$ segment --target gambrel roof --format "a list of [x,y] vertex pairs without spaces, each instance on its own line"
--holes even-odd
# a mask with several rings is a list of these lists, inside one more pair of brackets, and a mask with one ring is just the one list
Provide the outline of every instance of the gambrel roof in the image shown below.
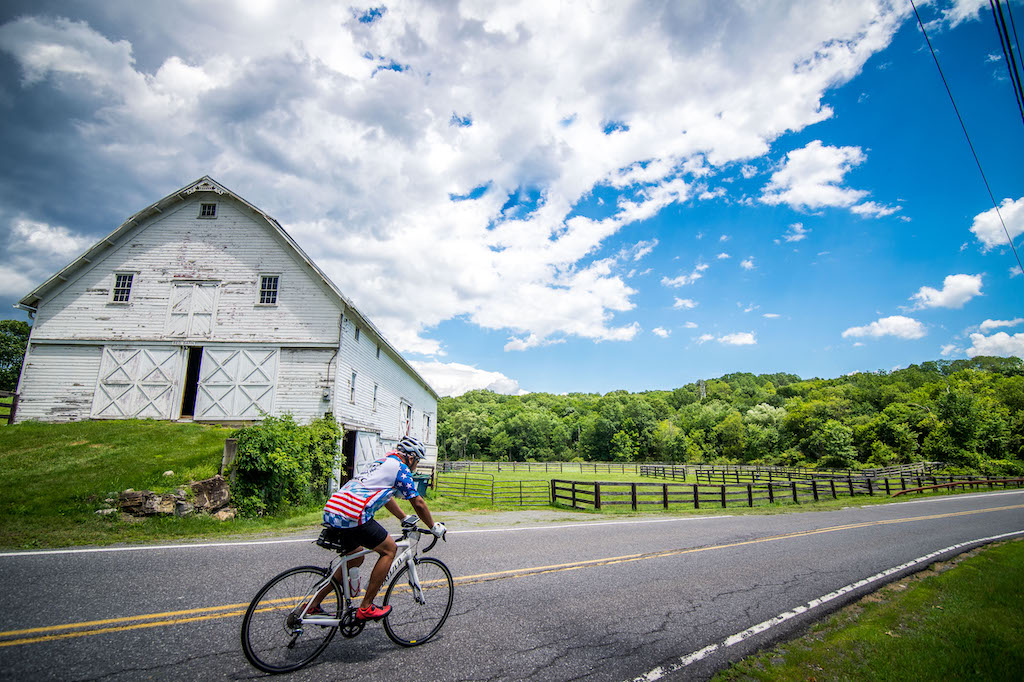
[[284,229],[277,220],[207,175],[187,185],[134,214],[109,234],[97,242],[72,262],[20,299],[16,307],[34,312],[44,299],[67,282],[76,278],[90,268],[92,263],[100,259],[124,237],[151,218],[188,199],[197,192],[209,192],[228,197],[249,209],[256,218],[260,219],[284,241],[310,270],[314,278],[321,280],[329,291],[337,300],[344,314],[372,333],[406,371],[422,384],[434,398],[438,399],[436,392],[388,341],[369,319],[364,316],[327,276],[307,255]]

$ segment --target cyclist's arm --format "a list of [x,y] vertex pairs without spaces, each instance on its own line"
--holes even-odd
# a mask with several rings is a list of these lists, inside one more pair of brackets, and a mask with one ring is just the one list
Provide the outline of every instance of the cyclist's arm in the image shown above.
[[409,501],[419,518],[425,522],[427,528],[433,528],[434,522],[430,511],[422,496],[417,496],[410,499]]
[[402,510],[398,503],[393,498],[385,504],[385,508],[388,511],[400,521],[404,519],[406,515]]

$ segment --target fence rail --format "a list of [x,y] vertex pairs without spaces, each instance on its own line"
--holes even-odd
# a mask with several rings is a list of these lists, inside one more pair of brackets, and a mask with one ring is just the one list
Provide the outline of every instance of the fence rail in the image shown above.
[[741,506],[751,507],[779,502],[796,503],[862,495],[892,495],[903,492],[918,492],[922,487],[922,481],[946,478],[946,484],[966,489],[1024,487],[1024,479],[994,479],[955,480],[950,477],[923,476],[914,478],[903,477],[878,479],[869,477],[838,478],[780,481],[740,484],[678,483],[583,482],[556,479],[551,481],[551,499],[553,504],[562,504],[579,509],[598,509],[618,505],[630,505],[634,511],[644,506],[656,505],[666,509],[673,505],[682,505],[695,508]]
[[496,480],[489,474],[467,472],[455,474],[451,473],[439,473],[435,479],[435,490],[437,494],[469,499],[488,501],[494,504],[518,506],[546,506],[551,503],[547,481],[508,481]]
[[485,461],[449,461],[437,463],[439,473],[468,472],[510,472],[601,473],[637,473],[639,467],[644,466],[637,463],[577,462],[507,462]]
[[19,397],[17,393],[4,391],[0,391],[0,421],[5,421],[8,425],[13,424],[15,418]]

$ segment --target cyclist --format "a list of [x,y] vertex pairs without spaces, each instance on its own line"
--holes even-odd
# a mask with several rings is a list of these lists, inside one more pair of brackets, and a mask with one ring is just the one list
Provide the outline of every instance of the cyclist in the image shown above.
[[[380,556],[371,572],[361,604],[356,613],[357,620],[379,620],[389,615],[392,606],[378,607],[373,602],[392,564],[397,552],[396,542],[373,516],[382,507],[401,520],[408,520],[394,498],[396,494],[410,501],[414,511],[430,528],[435,537],[442,538],[447,530],[443,523],[435,523],[427,505],[416,489],[412,476],[417,464],[427,454],[424,445],[417,439],[407,436],[402,438],[391,453],[372,463],[364,473],[350,480],[329,499],[325,506],[323,517],[325,524],[337,529],[337,539],[352,553],[364,546],[377,552]],[[350,561],[350,590],[354,597],[358,592],[358,565],[364,561],[362,557]],[[310,612],[319,611],[319,599]],[[334,578],[341,581],[340,566]]]

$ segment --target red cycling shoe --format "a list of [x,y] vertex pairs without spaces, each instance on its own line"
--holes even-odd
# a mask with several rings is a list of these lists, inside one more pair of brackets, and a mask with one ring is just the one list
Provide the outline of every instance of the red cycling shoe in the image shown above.
[[370,620],[375,621],[381,620],[389,615],[392,609],[393,608],[389,605],[382,608],[372,604],[368,607],[360,607],[356,613],[356,619],[362,621],[366,621]]

